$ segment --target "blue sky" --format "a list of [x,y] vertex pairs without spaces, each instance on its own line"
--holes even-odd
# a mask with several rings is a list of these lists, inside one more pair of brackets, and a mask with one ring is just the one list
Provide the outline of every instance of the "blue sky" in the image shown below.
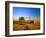
[[35,17],[39,17],[40,15],[40,8],[32,8],[20,7],[13,7],[13,16],[23,16],[21,17],[28,16],[26,17],[30,16]]

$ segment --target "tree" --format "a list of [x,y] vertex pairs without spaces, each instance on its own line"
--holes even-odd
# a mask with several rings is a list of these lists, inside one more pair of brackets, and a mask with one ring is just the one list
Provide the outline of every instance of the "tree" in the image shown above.
[[24,17],[20,17],[19,20],[19,21],[23,23],[24,21],[25,23],[25,21]]
[[24,20],[24,17],[20,17],[19,20]]

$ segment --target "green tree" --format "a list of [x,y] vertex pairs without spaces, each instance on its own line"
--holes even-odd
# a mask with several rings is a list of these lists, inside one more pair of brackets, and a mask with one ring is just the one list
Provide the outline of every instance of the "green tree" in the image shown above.
[[19,20],[19,21],[23,23],[24,21],[25,23],[25,21],[24,17],[20,17]]

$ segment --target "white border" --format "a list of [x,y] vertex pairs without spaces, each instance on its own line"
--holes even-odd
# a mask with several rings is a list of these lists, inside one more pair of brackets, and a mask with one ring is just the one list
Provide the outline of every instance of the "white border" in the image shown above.
[[[14,3],[10,3],[9,6],[10,12],[9,10],[10,17],[9,18],[10,22],[9,20],[10,23],[9,24],[10,30],[9,28],[9,33],[10,35],[14,35],[25,34],[34,34],[39,33],[43,33],[43,6],[42,5],[38,5],[26,4],[20,4]],[[32,8],[30,7],[35,8],[40,8],[41,12],[40,10],[40,30],[33,30],[21,31],[13,31],[13,7],[25,7]]]

